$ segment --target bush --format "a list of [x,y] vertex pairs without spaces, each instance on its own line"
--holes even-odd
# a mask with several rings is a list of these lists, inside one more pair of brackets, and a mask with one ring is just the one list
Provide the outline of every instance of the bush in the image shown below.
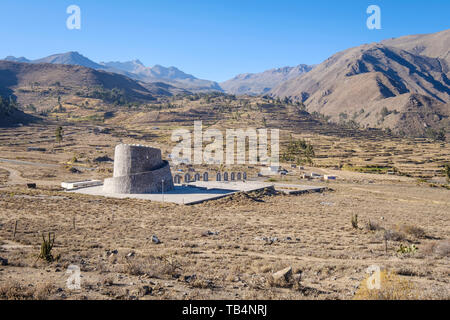
[[356,293],[353,300],[413,300],[419,298],[416,290],[411,282],[403,279],[393,272],[381,271],[380,274],[380,289],[372,289],[368,288],[367,284],[369,277],[364,280]]
[[[55,238],[55,237],[54,233],[49,232],[48,235],[48,240],[46,240],[44,234],[42,234],[42,237],[43,241],[41,245],[41,249],[40,253],[39,258],[45,260],[49,262],[53,261],[53,257],[51,253],[54,244]],[[51,235],[53,235],[52,239]]]
[[367,224],[366,225],[367,230],[372,231],[376,231],[384,229],[378,224],[369,220]]
[[444,167],[444,172],[448,180],[450,181],[450,164],[445,164]]
[[425,245],[421,251],[422,252],[429,254],[434,254],[438,256],[445,257],[450,257],[450,240],[439,240],[441,241],[434,242],[430,244]]
[[0,288],[0,299],[13,300],[28,300],[33,298],[33,291],[28,287],[22,286],[20,283],[16,282],[7,282],[9,283],[4,283]]
[[404,225],[399,228],[399,231],[404,233],[415,237],[419,239],[423,239],[426,238],[426,234],[424,230],[424,229],[421,228],[416,226],[410,225]]

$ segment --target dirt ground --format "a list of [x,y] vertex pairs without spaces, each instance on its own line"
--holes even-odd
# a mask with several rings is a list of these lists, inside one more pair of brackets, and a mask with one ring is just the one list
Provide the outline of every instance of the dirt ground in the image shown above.
[[[292,196],[264,192],[255,194],[239,194],[232,197],[193,206],[187,206],[128,199],[110,199],[63,192],[58,186],[61,180],[108,177],[111,165],[92,162],[94,157],[108,155],[117,141],[111,138],[101,151],[101,139],[80,145],[66,141],[60,152],[27,152],[26,147],[34,144],[7,144],[4,131],[0,158],[36,163],[0,162],[0,299],[345,299],[364,298],[356,294],[369,275],[365,271],[372,265],[396,274],[400,293],[397,297],[411,299],[450,299],[450,190],[420,182],[416,178],[337,171],[329,169],[310,168],[316,172],[337,174],[338,181],[326,183],[327,192]],[[48,262],[38,258],[43,235],[54,233],[53,261]],[[81,289],[72,290],[67,287],[67,269],[71,264],[81,268]],[[279,281],[274,273],[290,266],[293,272]],[[294,175],[286,179],[291,183],[326,184],[322,182],[307,182]],[[27,189],[25,183],[38,181],[37,189]],[[75,154],[80,159],[66,166]],[[162,242],[157,244],[151,239],[154,234]],[[68,170],[73,167],[79,168],[80,174]],[[47,149],[58,148],[48,141]],[[358,223],[351,223],[356,214]]]

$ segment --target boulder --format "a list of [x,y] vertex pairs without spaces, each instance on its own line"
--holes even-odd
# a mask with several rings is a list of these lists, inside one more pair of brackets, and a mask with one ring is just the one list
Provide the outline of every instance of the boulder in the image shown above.
[[274,281],[276,281],[276,282],[284,280],[284,281],[289,282],[292,277],[293,274],[292,267],[288,267],[286,268],[281,270],[277,272],[272,275]]

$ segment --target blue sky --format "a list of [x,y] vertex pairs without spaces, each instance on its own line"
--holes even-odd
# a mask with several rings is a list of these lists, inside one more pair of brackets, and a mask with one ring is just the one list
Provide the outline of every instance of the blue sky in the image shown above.
[[[450,28],[449,24],[450,0],[417,1],[413,0],[344,0],[338,1],[312,0],[239,0],[130,0],[126,1],[108,0],[0,0],[0,58],[11,55],[34,59],[57,53],[77,51],[95,61],[123,61],[139,59],[146,65],[160,64],[166,66],[175,66],[200,78],[218,81],[224,81],[240,73],[259,72],[276,67],[293,66],[301,63],[317,64],[336,52],[350,47],[403,35],[435,32]],[[67,30],[66,25],[66,8],[73,3],[81,8],[81,30]],[[367,7],[373,4],[381,7],[382,30],[370,30],[366,27]]]

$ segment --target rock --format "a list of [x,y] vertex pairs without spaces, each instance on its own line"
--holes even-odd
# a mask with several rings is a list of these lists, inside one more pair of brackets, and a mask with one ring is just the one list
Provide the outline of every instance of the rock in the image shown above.
[[153,289],[149,286],[145,285],[140,288],[139,289],[139,294],[140,296],[144,296],[152,294]]
[[127,257],[134,257],[135,255],[135,253],[133,252],[131,252],[127,254]]
[[292,277],[293,272],[292,271],[292,267],[288,267],[275,273],[272,276],[275,281],[285,280],[286,282],[290,282],[289,281]]
[[93,160],[95,162],[113,162],[113,159],[112,159],[107,156],[101,156],[103,157],[98,157]]
[[207,230],[209,231],[207,231],[203,233],[202,232],[202,236],[208,236],[217,235],[220,233],[218,232],[214,232]]
[[1,258],[0,256],[0,265],[3,266],[7,266],[8,264],[8,260],[5,258]]
[[298,283],[299,284],[300,284],[302,277],[302,273],[301,271],[293,275],[293,278],[294,282]]
[[197,278],[195,274],[191,275],[189,275],[184,277],[185,282],[189,283]]
[[266,237],[255,237],[254,239],[258,241],[268,241],[268,238]]
[[155,235],[153,235],[152,238],[152,242],[156,244],[160,244],[161,242],[157,236]]

